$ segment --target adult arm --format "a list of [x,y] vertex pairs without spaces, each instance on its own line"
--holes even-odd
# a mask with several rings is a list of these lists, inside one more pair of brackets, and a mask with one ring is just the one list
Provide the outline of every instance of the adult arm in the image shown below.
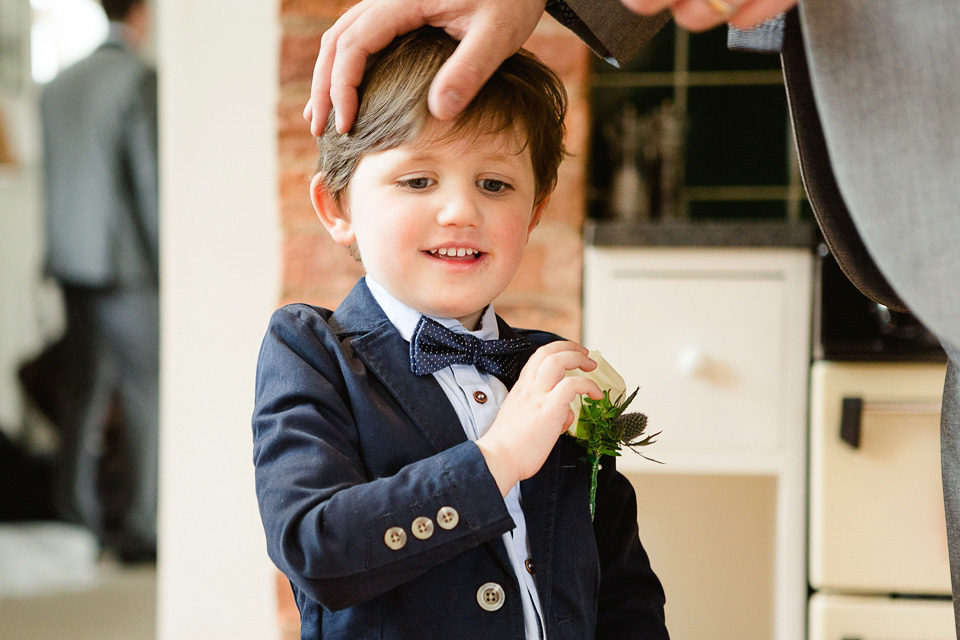
[[[324,34],[314,71],[310,99],[303,112],[314,135],[321,135],[332,109],[335,115],[337,132],[346,132],[352,127],[357,108],[357,88],[361,81],[367,56],[383,48],[395,37],[424,25],[440,27],[462,42],[437,74],[428,96],[429,109],[434,116],[447,121],[457,116],[504,59],[518,50],[532,33],[544,9],[545,0],[363,0],[348,11]],[[667,20],[671,11],[682,26],[693,29],[704,29],[728,21],[739,27],[753,26],[795,4],[796,0],[730,0],[731,14],[720,14],[705,0],[621,0],[563,0],[549,2],[548,11],[602,56],[622,62],[636,52]]]
[[158,189],[158,155],[157,80],[156,71],[145,68],[139,76],[131,103],[123,116],[123,140],[126,168],[134,197],[138,229],[155,275],[159,277],[159,212]]

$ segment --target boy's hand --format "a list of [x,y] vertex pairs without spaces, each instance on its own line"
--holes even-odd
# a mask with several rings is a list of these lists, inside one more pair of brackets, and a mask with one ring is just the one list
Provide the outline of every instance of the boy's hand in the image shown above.
[[505,496],[516,483],[532,476],[540,469],[559,437],[572,424],[573,414],[569,406],[577,395],[586,394],[595,399],[602,399],[602,392],[595,382],[581,377],[565,377],[566,370],[580,369],[591,372],[598,365],[587,356],[588,350],[573,342],[559,341],[542,346],[531,356],[506,399],[490,429],[476,442],[501,492]]

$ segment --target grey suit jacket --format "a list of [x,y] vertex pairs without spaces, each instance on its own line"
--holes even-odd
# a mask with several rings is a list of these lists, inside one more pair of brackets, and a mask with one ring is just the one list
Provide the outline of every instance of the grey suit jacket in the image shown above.
[[[894,0],[801,0],[799,45],[791,48],[789,28],[784,64],[807,190],[823,231],[848,276],[867,295],[894,308],[908,308],[943,340],[960,346],[960,287],[955,285],[960,273],[960,81],[960,4],[953,0],[925,0],[919,4]],[[635,53],[667,18],[665,14],[625,21],[619,0],[565,0],[567,9],[550,8],[552,13],[577,33],[601,55],[622,60]]]
[[89,56],[61,73],[43,89],[41,99],[47,220],[47,271],[62,282],[86,286],[141,286],[156,283],[158,270],[157,123],[156,74],[114,35]]

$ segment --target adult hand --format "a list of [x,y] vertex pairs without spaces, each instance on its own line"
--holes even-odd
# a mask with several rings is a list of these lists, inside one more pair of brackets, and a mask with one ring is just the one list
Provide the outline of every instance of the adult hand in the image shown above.
[[593,371],[598,365],[587,356],[587,349],[573,342],[557,341],[539,348],[528,360],[488,431],[476,442],[503,496],[518,482],[534,475],[542,466],[560,436],[567,430],[574,418],[570,404],[581,393],[598,400],[604,396],[595,381],[582,377],[566,377],[566,371],[575,369]]
[[367,56],[385,47],[397,36],[425,25],[440,27],[461,42],[454,53],[441,68],[433,82],[428,97],[428,105],[432,115],[446,121],[457,116],[503,61],[518,50],[534,30],[545,6],[545,0],[363,0],[341,16],[322,37],[320,51],[314,71],[310,99],[304,110],[304,118],[310,122],[312,135],[321,135],[332,107],[335,112],[337,132],[345,133],[354,122],[358,105],[357,88],[361,81]]
[[626,7],[637,13],[650,15],[667,8],[671,10],[678,25],[692,31],[702,31],[727,22],[738,28],[751,28],[787,9],[796,4],[797,0],[620,0]]

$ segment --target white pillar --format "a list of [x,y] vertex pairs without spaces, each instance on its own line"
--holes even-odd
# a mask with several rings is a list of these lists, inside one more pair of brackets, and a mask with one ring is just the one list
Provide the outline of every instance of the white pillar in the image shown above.
[[278,636],[272,564],[267,559],[254,493],[250,421],[257,350],[270,313],[279,297],[279,252],[275,118],[278,89],[278,0],[237,4],[234,0],[158,0],[155,5],[160,93],[162,275],[160,505],[158,588],[158,640],[187,640],[213,638],[253,638],[269,640]]

